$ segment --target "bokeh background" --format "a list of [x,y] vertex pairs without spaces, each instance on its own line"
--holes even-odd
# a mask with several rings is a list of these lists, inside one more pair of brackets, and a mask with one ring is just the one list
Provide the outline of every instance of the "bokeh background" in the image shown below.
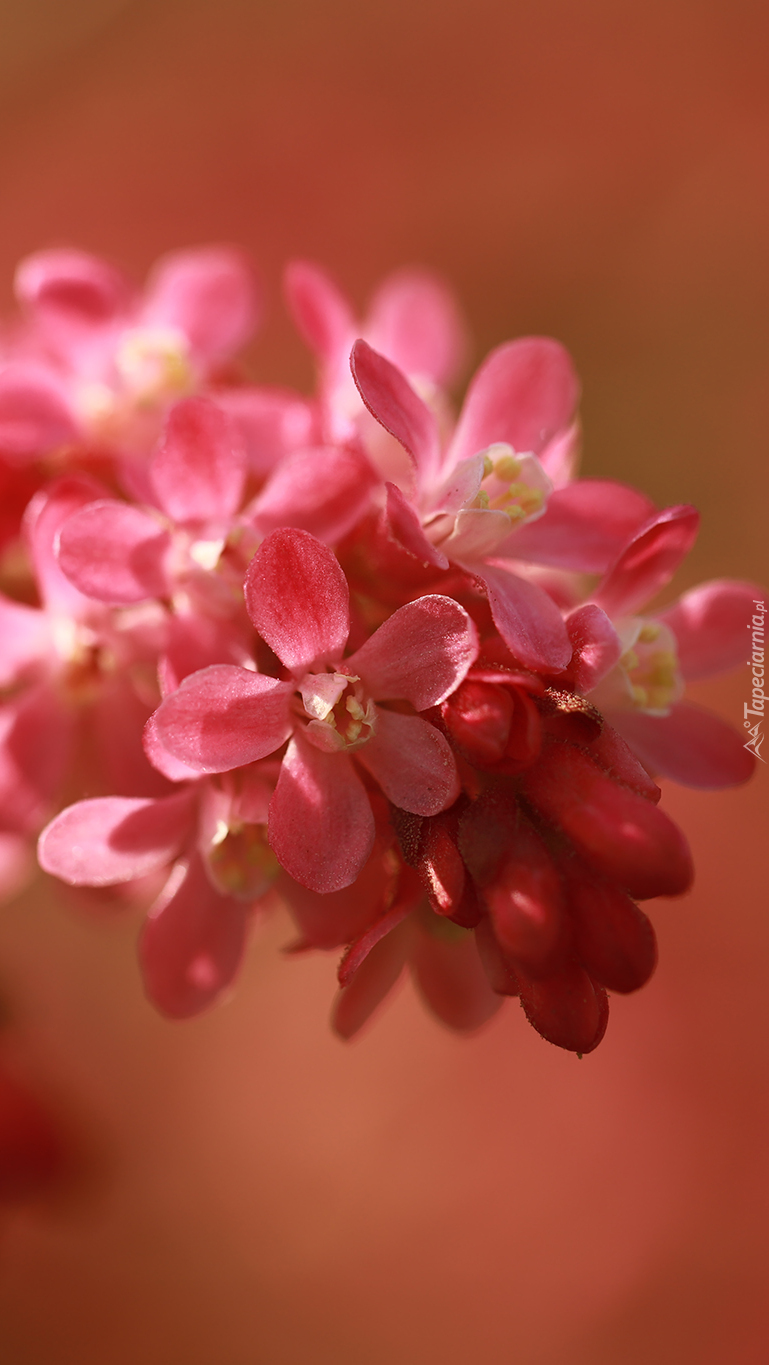
[[[137,921],[67,908],[42,886],[2,912],[0,986],[9,1017],[3,1044],[82,1135],[88,1170],[54,1199],[0,1215],[0,1359],[17,1365],[503,1365],[757,1365],[767,1359],[769,922],[766,768],[747,789],[715,796],[667,786],[665,806],[692,837],[699,879],[691,897],[652,906],[663,958],[655,980],[639,997],[615,1000],[607,1041],[581,1063],[531,1032],[514,1001],[480,1038],[456,1040],[425,1016],[408,987],[363,1039],[344,1047],[325,1029],[335,961],[281,957],[288,927],[277,919],[255,936],[239,991],[230,1005],[184,1026],[162,1023],[142,1000],[133,951]],[[312,371],[280,309],[280,266],[297,253],[323,261],[360,304],[388,268],[421,261],[445,273],[467,306],[476,362],[492,344],[522,332],[552,332],[571,348],[584,381],[585,470],[636,482],[660,502],[694,501],[704,513],[704,532],[679,585],[720,574],[766,580],[769,315],[769,9],[759,0],[127,0],[8,0],[0,6],[0,277],[7,307],[14,261],[36,247],[70,242],[112,257],[139,275],[168,247],[225,239],[245,244],[260,265],[269,316],[248,360],[255,379],[310,385]],[[748,671],[697,693],[739,725]]]

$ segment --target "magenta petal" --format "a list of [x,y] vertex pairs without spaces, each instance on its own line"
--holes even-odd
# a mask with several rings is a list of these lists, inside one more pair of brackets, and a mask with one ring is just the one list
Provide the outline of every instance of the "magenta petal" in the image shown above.
[[679,666],[684,677],[690,681],[708,677],[745,665],[750,656],[752,617],[758,609],[756,604],[764,601],[763,590],[753,584],[729,580],[714,580],[700,585],[686,593],[658,618],[671,628],[677,640]]
[[336,891],[354,882],[367,860],[372,849],[375,831],[374,819],[364,786],[346,755],[323,753],[296,735],[289,744],[270,806],[269,821],[269,841],[282,866],[297,881],[315,891],[325,893]]
[[557,341],[542,337],[529,337],[506,343],[492,351],[471,381],[450,450],[450,465],[477,453],[497,442],[509,443],[516,451],[540,453],[555,435],[572,422],[579,397],[579,384],[569,355]]
[[216,403],[231,417],[243,445],[249,470],[258,477],[263,477],[271,471],[283,457],[293,451],[311,446],[317,441],[317,413],[312,403],[301,395],[278,388],[242,386],[244,387],[216,390]]
[[431,477],[436,473],[439,453],[439,438],[436,418],[399,369],[360,338],[353,347],[350,360],[353,377],[365,405],[381,425],[395,437],[413,458],[423,475]]
[[171,538],[155,517],[132,505],[111,500],[101,500],[87,505],[67,520],[59,532],[58,563],[69,581],[85,596],[113,604],[129,604],[167,595],[169,586],[164,564]]
[[589,603],[575,609],[566,619],[566,627],[573,649],[573,655],[570,667],[571,680],[574,687],[580,694],[590,692],[617,663],[622,652],[622,646],[616,631],[605,612],[594,604]]
[[244,255],[235,249],[214,246],[172,253],[158,263],[149,281],[143,319],[144,324],[176,329],[187,338],[194,356],[208,366],[227,360],[250,338],[257,324],[259,305],[253,273]]
[[429,542],[423,531],[420,518],[399,488],[391,482],[386,483],[387,496],[386,515],[391,534],[405,549],[423,563],[444,570],[448,568],[449,562],[446,556]]
[[669,582],[675,571],[693,546],[699,526],[699,515],[694,507],[680,504],[664,510],[638,530],[627,546],[623,549],[594,594],[594,599],[610,616],[633,614]]
[[157,733],[155,715],[152,715],[146,723],[143,734],[143,749],[149,763],[164,777],[173,782],[192,780],[199,780],[201,776],[200,771],[187,765],[166,750]]
[[397,922],[395,927],[378,938],[362,960],[348,982],[339,992],[332,1013],[332,1027],[337,1034],[346,1040],[358,1033],[389,994],[400,978],[406,963],[411,934],[409,925]]
[[366,688],[376,700],[408,700],[418,712],[439,703],[448,697],[465,677],[478,654],[477,629],[465,610],[451,598],[432,594],[409,603],[396,610],[359,650],[345,661],[345,670],[360,676]]
[[290,526],[305,530],[324,542],[333,543],[349,532],[368,508],[377,477],[364,453],[345,447],[327,447],[298,451],[282,460],[251,507],[250,519],[263,536],[277,528]]
[[338,660],[349,634],[349,591],[344,573],[332,552],[306,531],[287,528],[273,531],[264,541],[248,568],[244,586],[247,610],[256,629],[282,662],[298,676],[315,664]]
[[466,349],[465,327],[452,293],[440,279],[423,270],[404,269],[387,276],[373,298],[365,330],[371,345],[398,366],[404,373],[428,378],[442,388],[451,382],[461,365]]
[[377,728],[373,738],[356,751],[356,758],[372,775],[393,804],[414,814],[429,816],[448,808],[458,798],[460,786],[452,750],[442,734],[422,718],[379,709],[377,715]]
[[7,365],[0,373],[0,453],[13,460],[27,459],[50,452],[75,437],[76,429],[63,389],[56,377],[42,367],[19,361]]
[[124,277],[107,262],[86,252],[69,248],[60,248],[39,251],[23,259],[17,269],[14,283],[15,293],[20,302],[38,318],[42,315],[54,316],[91,328],[105,325],[118,315],[128,302],[129,290]]
[[756,765],[753,754],[745,749],[744,744],[747,738],[718,716],[690,703],[683,702],[673,706],[668,716],[658,717],[638,711],[616,711],[610,715],[611,721],[650,772],[696,788],[718,789],[743,784],[752,774]]
[[37,830],[50,813],[54,799],[58,796],[70,763],[75,735],[75,714],[53,683],[43,682],[30,687],[0,707],[0,827],[18,831]]
[[0,639],[2,646],[0,653],[0,687],[8,687],[36,665],[47,663],[53,644],[50,620],[46,612],[11,600],[0,594]]
[[72,885],[104,886],[125,882],[149,873],[175,857],[189,833],[194,809],[194,793],[186,791],[159,799],[108,797],[82,801],[65,809],[43,830],[37,847],[41,868]]
[[229,663],[216,663],[185,678],[180,688],[167,697],[154,714],[154,732],[163,747],[200,773],[222,773],[273,753],[291,734],[290,698],[295,684],[276,680]]
[[167,697],[154,715],[154,730],[160,744],[174,756],[200,773],[223,772],[250,763],[275,751],[290,735],[292,727],[289,706],[293,685],[232,665],[213,665],[185,678],[178,690]]
[[517,660],[528,668],[561,671],[570,661],[572,648],[563,619],[553,600],[537,585],[518,576],[505,564],[494,560],[466,568],[482,579],[486,586],[492,615],[498,630]]
[[642,494],[622,484],[607,480],[582,479],[557,490],[550,495],[544,515],[516,531],[510,541],[510,551],[519,559],[554,567],[601,574],[612,564],[629,539],[655,512],[654,504]]
[[146,992],[152,1003],[164,1014],[172,1018],[188,1018],[211,1006],[233,982],[242,961],[249,913],[248,907],[233,898],[219,894],[208,882],[200,857],[194,854],[180,881],[174,873],[166,890],[148,916],[139,943],[139,955]]
[[234,425],[226,413],[208,399],[195,397],[183,400],[171,409],[163,443],[152,462],[150,475],[160,505],[171,519],[182,523],[229,519],[239,509],[244,489],[246,458]]
[[412,972],[421,995],[438,1018],[450,1027],[462,1031],[474,1030],[488,1021],[503,1005],[504,997],[492,989],[478,953],[474,934],[467,932],[452,941],[427,932],[420,926],[411,957]]
[[299,331],[318,359],[326,365],[332,365],[346,355],[355,332],[355,319],[344,296],[329,276],[317,266],[307,261],[295,260],[288,265],[284,279],[284,290],[289,311]]
[[34,495],[27,508],[24,519],[24,528],[33,559],[38,589],[46,607],[76,618],[92,610],[91,604],[64,575],[59,565],[55,549],[60,531],[67,520],[87,504],[105,498],[107,491],[103,486],[84,476],[69,475],[56,480]]

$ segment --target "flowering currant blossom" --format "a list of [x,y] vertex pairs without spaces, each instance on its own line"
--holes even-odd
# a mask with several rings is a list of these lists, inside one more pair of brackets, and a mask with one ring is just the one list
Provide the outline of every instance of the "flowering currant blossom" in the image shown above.
[[641,491],[577,475],[579,382],[560,343],[536,336],[499,345],[478,369],[455,421],[447,392],[463,356],[464,332],[449,292],[423,271],[386,279],[362,324],[322,270],[294,262],[285,279],[289,307],[320,368],[317,394],[247,384],[232,362],[257,323],[258,297],[244,258],[224,247],[167,256],[140,293],[113,266],[78,251],[41,252],[21,264],[16,281],[21,316],[3,331],[0,354],[0,893],[10,896],[22,877],[29,838],[38,833],[41,868],[68,884],[149,908],[138,951],[148,998],[168,1017],[185,1018],[220,1000],[236,978],[250,923],[281,903],[294,926],[286,951],[342,949],[333,1025],[343,1038],[358,1031],[408,968],[426,1006],[450,1028],[474,1031],[513,997],[545,1040],[580,1054],[596,1048],[606,1028],[610,994],[638,990],[655,970],[657,940],[642,902],[685,894],[693,877],[687,841],[661,808],[655,774],[706,787],[743,782],[754,765],[738,734],[683,698],[684,683],[741,663],[756,588],[726,581],[705,584],[660,609],[655,602],[693,543],[698,515],[688,506],[658,510]]
[[[298,881],[319,893],[337,890],[354,882],[371,852],[375,830],[373,812],[352,754],[396,806],[427,816],[449,807],[459,794],[459,782],[451,750],[441,733],[414,713],[443,701],[464,678],[477,653],[476,629],[465,610],[450,598],[433,595],[404,605],[350,657],[342,656],[350,631],[349,591],[343,572],[333,554],[306,532],[288,529],[272,532],[256,553],[245,579],[246,605],[253,624],[292,677],[287,681],[229,665],[214,666],[189,676],[163,703],[153,719],[153,735],[173,756],[199,772],[226,772],[267,756],[289,741],[269,813],[269,840],[282,865]],[[376,705],[376,701],[407,703],[405,711]]]

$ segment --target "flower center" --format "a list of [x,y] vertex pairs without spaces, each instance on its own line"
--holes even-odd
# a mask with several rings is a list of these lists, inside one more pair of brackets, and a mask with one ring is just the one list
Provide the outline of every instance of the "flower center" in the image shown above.
[[536,457],[530,454],[517,455],[508,443],[495,443],[486,450],[484,461],[484,476],[473,506],[477,508],[504,511],[514,525],[537,516],[543,512],[550,488],[549,482]]
[[305,729],[306,738],[318,748],[328,752],[350,751],[359,748],[371,738],[376,728],[376,708],[372,700],[366,696],[358,677],[337,672],[306,675],[299,688],[302,706],[301,717],[308,720]]
[[137,405],[151,406],[160,401],[182,396],[191,389],[193,377],[186,337],[170,328],[139,328],[126,332],[119,343],[115,358],[116,367],[121,379]]
[[273,883],[280,869],[279,863],[268,842],[266,825],[230,823],[220,820],[208,854],[208,859],[214,879],[220,890],[236,897],[251,900],[264,895]]
[[683,682],[679,669],[675,636],[670,629],[661,622],[642,621],[637,635],[631,647],[627,649],[620,659],[619,664],[625,675],[633,705],[646,711],[666,713],[670,707],[682,694]]

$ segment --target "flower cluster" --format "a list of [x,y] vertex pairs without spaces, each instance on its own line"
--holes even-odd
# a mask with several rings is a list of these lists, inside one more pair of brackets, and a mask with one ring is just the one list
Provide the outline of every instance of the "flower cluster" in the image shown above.
[[169,1017],[191,1016],[222,996],[239,970],[250,920],[281,900],[297,925],[292,950],[343,948],[333,1025],[346,1038],[361,1026],[409,965],[426,1004],[452,1028],[476,1029],[513,995],[544,1039],[581,1054],[595,1048],[607,1027],[607,992],[637,990],[656,966],[655,931],[636,901],[685,893],[693,875],[685,838],[660,808],[656,775],[710,788],[746,781],[754,761],[730,726],[684,699],[685,682],[741,663],[754,586],[711,581],[659,611],[652,604],[693,544],[699,517],[689,505],[658,510],[641,492],[612,481],[577,478],[579,385],[569,356],[556,341],[533,336],[498,346],[475,373],[458,417],[448,395],[466,349],[460,314],[444,285],[423,271],[388,277],[362,323],[322,270],[300,261],[286,272],[287,304],[318,365],[315,395],[249,384],[234,357],[258,324],[258,293],[246,261],[232,249],[212,248],[169,255],[139,293],[110,265],[76,250],[43,251],[22,263],[15,280],[20,312],[0,342],[0,682],[0,891],[10,895],[23,879],[35,837],[43,870],[74,886],[151,905],[139,943],[148,997]]

